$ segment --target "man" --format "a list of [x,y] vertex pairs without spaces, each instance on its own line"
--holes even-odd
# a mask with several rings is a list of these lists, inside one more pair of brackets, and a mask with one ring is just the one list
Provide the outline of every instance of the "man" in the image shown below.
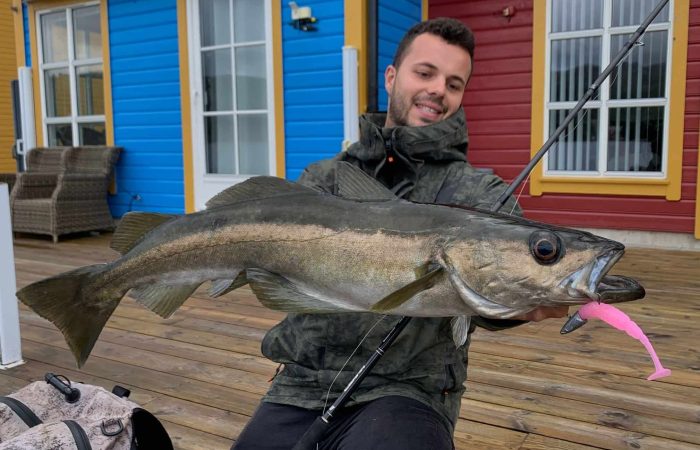
[[[500,178],[474,169],[466,162],[467,138],[465,120],[461,105],[463,94],[472,71],[474,40],[471,31],[455,19],[434,19],[417,25],[408,31],[399,45],[393,63],[385,70],[385,87],[390,96],[387,115],[364,114],[360,122],[360,141],[332,159],[312,164],[304,172],[298,182],[335,193],[335,168],[338,161],[346,161],[362,169],[401,197],[416,202],[452,203],[488,208],[507,187]],[[452,437],[466,378],[468,341],[457,349],[452,338],[449,318],[414,318],[361,384],[344,409],[335,413],[328,434],[319,444],[318,449],[453,449]],[[270,390],[233,448],[240,450],[257,449],[291,449],[324,408],[332,403],[399,318],[372,314],[291,314],[266,334],[262,344],[262,354],[284,366],[274,379]],[[494,330],[519,325],[522,321],[473,318],[470,331],[477,325]],[[565,316],[567,308],[540,308],[521,318],[526,321]],[[511,198],[503,211],[519,210]]]

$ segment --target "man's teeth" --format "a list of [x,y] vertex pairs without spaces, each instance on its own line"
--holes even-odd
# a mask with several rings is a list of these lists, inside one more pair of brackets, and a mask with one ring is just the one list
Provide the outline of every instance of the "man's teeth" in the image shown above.
[[438,114],[439,112],[439,111],[430,107],[423,105],[417,105],[418,107],[419,108],[430,113],[434,114]]

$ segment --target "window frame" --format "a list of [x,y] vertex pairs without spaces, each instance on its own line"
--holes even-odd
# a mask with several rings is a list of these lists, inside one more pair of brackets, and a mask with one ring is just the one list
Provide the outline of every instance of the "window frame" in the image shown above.
[[[625,195],[663,196],[670,200],[680,200],[682,161],[683,129],[688,32],[689,0],[671,0],[669,15],[669,25],[651,25],[649,31],[668,29],[668,58],[666,86],[666,99],[664,131],[664,157],[661,172],[610,172],[602,174],[600,165],[598,172],[546,171],[546,157],[531,173],[530,194],[536,197],[545,193],[571,193]],[[551,6],[551,0],[540,0],[533,3],[533,69],[531,155],[535,155],[549,136],[549,53],[552,40],[549,38]],[[604,0],[606,19],[602,32],[595,35],[602,37],[602,47],[601,64],[610,59],[610,36],[634,31],[638,27],[615,27],[613,34],[605,25],[609,23],[611,0]],[[599,119],[600,126],[608,120],[609,77],[601,87],[601,99],[595,102],[601,105]],[[598,155],[599,161],[607,156],[607,143],[600,139]],[[629,100],[614,100],[615,105],[620,106]],[[556,33],[561,36],[580,32]]]
[[[193,0],[189,12],[191,16],[190,22],[192,32],[189,52],[192,57],[190,62],[192,77],[202,80],[203,70],[202,55],[206,52],[222,49],[231,50],[232,96],[232,109],[219,111],[206,111],[203,103],[205,92],[203,84],[195,93],[192,118],[195,141],[203,143],[203,154],[194,156],[202,177],[211,180],[232,180],[235,184],[256,175],[240,172],[240,163],[238,117],[244,115],[266,115],[268,154],[267,175],[275,175],[278,171],[276,132],[276,117],[275,77],[273,59],[273,51],[274,39],[272,27],[272,2],[264,0],[264,40],[236,42],[234,37],[233,0],[229,0],[230,31],[231,43],[203,46],[201,42],[200,27],[200,0]],[[237,48],[253,47],[264,45],[265,63],[267,107],[263,109],[239,109],[237,103],[236,66],[235,56]],[[205,125],[206,117],[231,116],[233,120],[233,136],[236,141],[234,147],[235,173],[208,173]]]
[[[39,94],[34,97],[35,122],[40,126],[36,126],[37,142],[48,147],[48,126],[56,124],[71,124],[73,146],[79,145],[79,125],[85,123],[103,122],[105,129],[105,145],[114,146],[109,46],[107,11],[105,0],[78,2],[73,0],[67,1],[56,1],[44,0],[29,3],[30,42],[34,63],[32,67],[34,92]],[[41,16],[46,14],[61,11],[73,10],[88,6],[99,6],[102,55],[101,58],[93,58],[82,60],[75,65],[73,44],[72,13],[67,24],[69,43],[69,55],[68,64],[62,63],[44,63],[41,33]],[[104,114],[100,115],[79,116],[78,109],[76,68],[97,64],[102,65]],[[45,79],[44,72],[53,68],[68,68],[69,74],[71,105],[71,116],[57,118],[47,117],[46,102]]]

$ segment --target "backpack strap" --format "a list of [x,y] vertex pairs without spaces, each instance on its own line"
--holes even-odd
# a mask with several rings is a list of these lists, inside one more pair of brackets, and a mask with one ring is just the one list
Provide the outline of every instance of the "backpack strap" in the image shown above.
[[84,429],[76,422],[72,420],[64,420],[63,423],[67,426],[71,433],[73,437],[75,443],[78,450],[92,450],[92,448],[88,437]]
[[10,397],[0,397],[0,402],[8,406],[27,426],[31,428],[37,425],[42,424],[42,422],[34,413],[29,407],[20,401]]
[[141,408],[134,408],[131,419],[133,426],[133,438],[131,450],[173,450],[172,442],[166,430],[157,418],[149,412]]

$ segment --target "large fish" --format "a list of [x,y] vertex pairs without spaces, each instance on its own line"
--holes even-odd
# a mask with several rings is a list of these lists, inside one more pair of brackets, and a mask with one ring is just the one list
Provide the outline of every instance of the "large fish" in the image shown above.
[[608,303],[643,298],[644,290],[634,279],[606,275],[625,250],[622,244],[587,233],[479,210],[407,202],[396,198],[379,183],[347,163],[338,168],[338,190],[342,198],[272,177],[256,177],[226,190],[209,201],[206,210],[177,217],[148,213],[127,213],[113,236],[112,247],[124,255],[112,262],[84,267],[26,286],[17,293],[20,300],[61,329],[80,367],[85,362],[106,322],[126,293],[162,317],[170,317],[203,282],[211,280],[210,296],[217,297],[247,283],[264,306],[281,311],[318,313],[371,311],[408,316],[453,317],[453,334],[457,345],[465,341],[469,316],[476,315],[493,318],[512,318],[540,306],[573,305],[596,300]]

